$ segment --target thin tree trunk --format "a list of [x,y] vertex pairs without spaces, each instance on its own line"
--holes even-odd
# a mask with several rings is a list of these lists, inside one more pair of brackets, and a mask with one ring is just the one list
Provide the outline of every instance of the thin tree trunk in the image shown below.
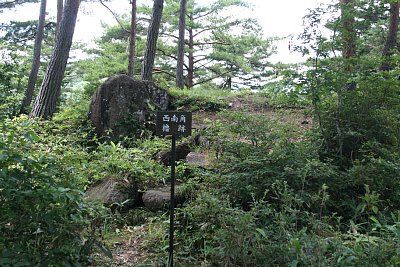
[[381,70],[385,70],[384,71],[393,69],[393,67],[390,61],[390,57],[393,53],[393,50],[396,49],[397,45],[397,34],[399,27],[399,12],[400,2],[396,1],[395,3],[391,3],[390,8],[390,12],[389,27],[387,39],[382,53],[383,59],[382,65],[381,66]]
[[354,26],[355,22],[354,13],[354,4],[355,6],[354,0],[341,0],[341,8],[342,30],[342,35],[343,43],[342,56],[346,59],[354,58],[356,49],[355,40],[355,33]]
[[60,26],[60,23],[62,18],[63,8],[64,8],[63,5],[63,1],[65,0],[57,0],[57,15],[56,34],[56,36]]
[[50,60],[48,68],[40,90],[38,95],[36,98],[30,117],[41,117],[46,119],[52,116],[56,109],[56,105],[61,89],[61,85],[66,67],[72,42],[80,1],[81,0],[67,0],[64,9],[59,31],[57,32],[56,42],[53,54]]
[[[189,42],[188,49],[189,47],[188,58],[188,75],[187,86],[188,88],[192,88],[194,84],[194,56],[193,52],[194,46],[194,42],[193,29],[191,28],[188,29],[189,37]],[[193,14],[190,14],[189,18],[192,23],[193,21]]]
[[28,84],[22,104],[20,112],[21,114],[27,112],[27,107],[31,104],[37,79],[39,69],[40,65],[40,60],[42,43],[44,35],[44,29],[46,13],[46,0],[41,0],[40,11],[39,19],[37,29],[34,46],[34,50],[32,64],[32,68],[29,77]]
[[129,41],[129,55],[128,72],[128,76],[133,77],[134,75],[134,63],[135,53],[136,33],[136,17],[137,7],[136,0],[131,0],[132,9],[131,20],[130,43]]
[[184,87],[184,77],[183,72],[184,58],[185,36],[186,24],[185,26],[186,8],[186,0],[181,0],[180,5],[179,29],[178,51],[177,59],[176,76],[176,86],[181,89],[185,88]]
[[[340,0],[341,14],[342,30],[341,32],[343,45],[342,54],[344,61],[344,72],[350,75],[353,68],[352,65],[352,60],[355,56],[356,52],[354,23],[355,24],[354,10],[355,6],[355,0]],[[349,89],[353,86],[353,82],[346,84],[344,88],[340,87],[337,88],[337,92],[336,121],[335,120],[337,134],[338,146],[338,154],[343,157],[343,152],[344,138],[343,136],[341,119],[342,115],[343,93],[344,89]]]
[[152,19],[148,29],[146,48],[143,63],[141,76],[142,80],[152,80],[152,73],[154,64],[157,42],[161,20],[164,0],[154,0]]

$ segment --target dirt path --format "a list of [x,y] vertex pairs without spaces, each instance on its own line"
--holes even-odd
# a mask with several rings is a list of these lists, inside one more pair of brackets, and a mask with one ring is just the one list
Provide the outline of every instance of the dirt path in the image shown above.
[[117,233],[107,242],[108,247],[111,251],[113,256],[113,260],[109,258],[104,255],[98,254],[95,255],[95,261],[91,267],[110,266],[110,267],[119,266],[136,266],[136,265],[144,262],[147,258],[147,252],[143,248],[144,233],[145,231],[143,226],[139,227],[135,227],[133,228],[129,227],[121,230]]

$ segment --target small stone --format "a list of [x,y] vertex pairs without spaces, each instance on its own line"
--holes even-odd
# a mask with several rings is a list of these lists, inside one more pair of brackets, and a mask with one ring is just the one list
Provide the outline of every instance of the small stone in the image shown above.
[[192,166],[205,168],[210,165],[206,155],[202,153],[192,152],[191,152],[187,155],[186,160],[186,162],[190,165]]

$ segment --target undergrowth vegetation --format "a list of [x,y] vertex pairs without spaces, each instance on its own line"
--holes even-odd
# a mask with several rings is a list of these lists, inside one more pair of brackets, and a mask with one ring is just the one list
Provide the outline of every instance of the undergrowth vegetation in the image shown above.
[[[230,22],[216,17],[206,23],[223,23],[214,29],[194,21],[191,13],[189,49],[186,84],[198,84],[189,89],[175,89],[174,68],[175,42],[167,41],[157,55],[154,80],[162,88],[166,88],[170,97],[169,110],[193,112],[192,136],[177,142],[204,160],[207,164],[194,164],[182,158],[176,165],[177,193],[175,236],[175,266],[222,266],[289,266],[293,267],[318,266],[358,267],[371,266],[400,267],[400,59],[397,43],[399,1],[333,1],[311,11],[304,17],[304,32],[289,42],[289,49],[301,53],[306,62],[299,64],[268,63],[270,40],[261,51],[252,42],[256,36],[229,35],[224,28],[242,23],[247,32],[259,28],[252,20]],[[70,60],[56,112],[49,120],[36,119],[20,114],[23,92],[27,88],[31,46],[28,40],[33,35],[32,21],[21,27],[2,25],[1,45],[0,78],[0,266],[166,266],[168,261],[169,229],[167,203],[157,211],[146,207],[142,197],[146,190],[169,186],[171,175],[169,165],[170,139],[157,137],[154,132],[156,107],[148,102],[149,120],[142,124],[128,120],[124,121],[132,133],[112,138],[112,131],[98,137],[88,117],[90,96],[111,74],[125,73],[127,32],[111,26],[98,43],[100,47],[88,50],[90,58]],[[90,190],[108,179],[116,181],[118,193],[122,192],[129,199],[104,203],[90,195]],[[211,14],[222,14],[219,6],[248,5],[241,1],[216,1],[213,5],[195,8],[201,21]],[[138,34],[136,73],[141,69],[144,41]],[[178,17],[169,11],[162,31],[171,30],[168,19]],[[8,1],[0,7],[0,14],[5,6],[34,1]],[[193,42],[193,36],[202,37],[208,30],[211,34],[206,39]],[[117,259],[134,251],[135,258]],[[14,31],[21,36],[10,43]],[[41,62],[47,66],[46,52]],[[179,1],[166,1],[178,7]],[[140,21],[139,33],[144,29]]]
[[[400,157],[396,130],[380,143],[381,130],[375,137],[375,128],[368,126],[358,117],[362,127],[355,126],[356,121],[348,122],[358,115],[346,116],[343,120],[364,133],[358,135],[365,142],[355,143],[352,154],[338,156],[338,152],[326,143],[336,142],[337,136],[332,137],[322,136],[317,128],[302,128],[283,116],[279,118],[240,111],[222,111],[204,133],[210,143],[209,153],[215,159],[214,168],[201,177],[195,198],[177,211],[177,266],[369,266],[397,266],[400,262],[399,252],[400,222],[399,200]],[[166,233],[168,225],[161,221],[150,224],[149,229],[162,228],[158,235],[149,235],[150,247],[159,249],[154,251],[162,260],[149,261],[149,265],[165,262],[167,240],[162,238],[162,233]],[[322,121],[324,127],[330,127],[332,122]],[[387,145],[389,140],[395,143]]]
[[[210,161],[209,168],[198,168],[182,162],[177,165],[178,191],[184,201],[176,209],[176,266],[396,266],[400,264],[400,185],[400,160],[397,131],[392,127],[398,123],[394,111],[398,107],[396,100],[389,106],[380,104],[378,110],[365,117],[344,114],[341,123],[358,131],[344,130],[342,155],[337,151],[338,137],[331,125],[334,119],[329,108],[323,113],[319,122],[305,115],[313,111],[300,109],[282,110],[265,109],[265,92],[217,93],[200,97],[196,91],[173,91],[176,108],[197,112],[195,117],[207,126],[194,132],[204,141],[191,149],[206,154]],[[73,107],[65,108],[50,121],[35,121],[23,116],[2,120],[0,189],[1,216],[0,263],[5,266],[104,264],[106,258],[93,255],[111,256],[112,241],[124,228],[143,227],[143,241],[139,248],[148,254],[146,261],[138,266],[162,266],[168,259],[168,213],[159,213],[138,207],[141,193],[151,187],[167,183],[170,178],[169,169],[153,160],[159,151],[168,149],[169,141],[151,135],[140,138],[128,137],[116,143],[98,140],[86,117],[86,101],[77,101]],[[90,186],[110,176],[129,183],[127,190],[134,204],[128,209],[124,208],[125,203],[117,203],[112,210],[97,203],[86,201],[84,191]],[[357,106],[370,106],[365,98],[355,104],[351,99],[352,112],[357,112]],[[243,104],[243,108],[228,108],[232,98]],[[384,131],[377,131],[373,124],[379,120]],[[213,113],[211,118],[201,118],[202,112]],[[382,114],[391,114],[390,120],[382,121]],[[370,100],[375,103],[377,95],[372,95]]]
[[73,165],[69,163],[69,159],[60,159],[56,152],[36,150],[40,137],[32,130],[33,126],[25,120],[24,122],[13,122],[13,127],[9,127],[11,122],[2,125],[2,133],[0,137],[0,156],[1,160],[0,183],[0,206],[2,211],[0,217],[0,228],[1,232],[0,243],[0,266],[53,266],[57,265],[70,266],[77,265],[81,262],[85,262],[91,248],[90,244],[107,251],[96,235],[92,235],[92,227],[98,219],[108,212],[102,206],[84,202],[84,194],[79,182],[74,175]]

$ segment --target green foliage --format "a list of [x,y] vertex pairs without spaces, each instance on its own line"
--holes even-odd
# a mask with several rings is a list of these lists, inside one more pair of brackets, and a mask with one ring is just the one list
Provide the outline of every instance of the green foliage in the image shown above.
[[[337,71],[333,70],[321,73],[321,90],[318,94],[318,103],[319,109],[318,113],[322,132],[327,144],[328,149],[332,155],[336,154],[336,156],[343,164],[347,165],[351,163],[350,161],[357,159],[359,154],[359,150],[367,141],[376,141],[380,143],[384,146],[389,146],[398,147],[399,135],[398,130],[400,121],[398,115],[400,101],[398,97],[399,92],[399,83],[397,79],[398,74],[395,70],[391,73],[371,73],[365,74],[369,68],[374,68],[374,57],[370,61],[359,61],[358,64],[363,64],[366,70],[352,77],[350,81],[336,78],[332,75],[337,75]],[[357,85],[356,90],[351,91],[344,89],[346,83],[352,81]]]
[[[342,233],[332,226],[333,220],[340,225],[340,218],[331,215],[318,218],[307,210],[307,202],[284,182],[273,183],[271,192],[266,192],[265,197],[273,196],[273,202],[268,201],[264,198],[253,202],[249,211],[245,212],[239,208],[232,207],[229,200],[222,195],[212,192],[204,193],[183,208],[177,210],[176,221],[176,252],[175,257],[177,266],[266,266],[350,266],[396,266],[399,262],[398,252],[399,242],[398,234],[399,228],[399,219],[394,214],[390,222],[382,223],[375,217],[371,215],[371,229],[365,233],[358,232],[362,228],[362,224],[352,224],[349,232]],[[149,233],[152,237],[151,247],[158,243],[157,260],[152,262],[153,265],[163,262],[167,254],[167,239],[163,238],[168,230],[168,224],[155,220],[150,227]]]
[[[265,78],[270,75],[271,64],[266,59],[275,51],[272,47],[272,39],[262,38],[261,28],[255,19],[240,19],[225,15],[225,10],[239,10],[248,7],[246,1],[216,1],[210,5],[204,7],[195,1],[188,1],[186,25],[187,30],[186,39],[190,38],[187,32],[191,31],[193,35],[193,48],[185,47],[186,57],[194,57],[195,66],[191,70],[194,74],[195,84],[209,83],[219,78],[223,80],[221,87],[234,88],[249,86],[259,87],[265,82]],[[90,57],[77,63],[84,79],[86,93],[90,96],[100,84],[103,79],[118,74],[126,73],[127,65],[127,51],[129,32],[119,26],[106,27],[104,35],[96,41],[98,47],[86,50]],[[163,11],[162,26],[158,40],[157,47],[158,52],[155,63],[154,74],[154,80],[158,85],[167,88],[175,84],[174,78],[176,74],[172,71],[176,66],[177,42],[173,36],[177,37],[178,27],[179,1],[166,1]],[[141,68],[141,60],[136,60],[143,57],[145,48],[146,32],[148,25],[146,20],[139,20],[137,24],[135,56],[135,74],[137,78]],[[138,6],[138,16],[150,17],[151,9],[146,6]],[[119,18],[125,28],[129,28],[129,16]],[[188,76],[189,66],[185,64],[185,75]],[[201,52],[207,50],[213,51],[209,53]],[[234,31],[238,34],[227,34]]]
[[[181,266],[196,266],[191,259],[210,264],[220,263],[220,266],[247,266],[256,264],[257,262],[261,263],[264,251],[260,248],[262,244],[261,240],[257,238],[257,233],[255,230],[255,219],[251,214],[243,212],[242,210],[230,207],[229,202],[225,199],[216,197],[211,194],[206,194],[199,195],[199,198],[183,209],[178,211],[177,216],[178,225],[177,230],[177,241],[179,241],[179,247],[177,248],[180,252],[178,258]],[[192,236],[188,240],[186,236]]]
[[0,43],[3,48],[3,44],[5,48],[2,52],[1,50],[0,71],[0,120],[9,117],[14,116],[19,112],[20,104],[21,100],[22,102],[24,86],[27,85],[27,78],[22,75],[27,72],[26,64],[19,64],[24,61],[16,52],[11,50],[15,48],[7,44],[4,40],[0,40]]
[[[172,109],[196,111],[195,121],[209,126],[198,132],[206,141],[198,150],[205,150],[212,162],[206,170],[180,163],[176,167],[179,184],[177,195],[186,201],[176,208],[176,266],[400,266],[400,97],[399,70],[381,71],[381,51],[385,38],[384,30],[387,24],[388,4],[357,0],[354,12],[357,50],[356,57],[346,61],[340,57],[344,39],[339,35],[326,36],[321,33],[322,27],[342,33],[337,5],[324,6],[310,12],[306,19],[306,29],[301,37],[301,46],[294,48],[311,57],[305,65],[278,65],[275,82],[267,85],[262,93],[253,93],[247,90],[232,92],[217,88],[209,79],[216,74],[226,87],[241,83],[250,87],[272,73],[265,58],[271,51],[270,41],[256,37],[260,30],[254,21],[226,17],[223,10],[246,6],[244,1],[216,1],[208,6],[197,5],[195,1],[188,1],[188,12],[205,18],[188,20],[187,26],[196,35],[194,51],[209,51],[205,58],[213,61],[204,68],[197,65],[195,81],[205,83],[190,90],[169,89],[173,100]],[[29,55],[19,53],[23,34],[31,34],[34,28],[32,23],[15,23],[2,40],[2,59],[0,63],[0,223],[0,266],[68,266],[82,264],[95,249],[111,257],[110,252],[99,239],[106,236],[110,244],[120,228],[144,224],[145,240],[143,244],[154,257],[148,261],[148,266],[162,265],[168,254],[168,215],[150,212],[143,208],[124,212],[124,203],[118,203],[114,214],[106,214],[104,208],[85,201],[83,189],[108,176],[127,182],[131,199],[139,200],[140,192],[154,185],[169,181],[169,169],[151,159],[160,151],[170,146],[168,141],[145,134],[138,138],[125,137],[118,142],[99,142],[87,118],[88,98],[103,80],[113,74],[125,73],[127,33],[117,27],[109,27],[95,49],[87,51],[91,57],[72,66],[77,74],[83,76],[85,93],[67,93],[58,114],[48,121],[30,120],[23,116],[15,117],[26,80]],[[167,1],[164,15],[163,35],[158,46],[161,55],[156,63],[162,74],[155,76],[158,82],[166,86],[172,81],[168,74],[174,61],[170,56],[176,53],[176,43],[166,38],[176,33],[179,1]],[[138,23],[137,57],[142,57],[146,24]],[[299,126],[303,111],[313,114],[307,126]],[[392,66],[399,66],[398,54],[389,58]],[[140,7],[141,12],[147,16],[151,8]],[[236,35],[230,29],[240,26],[242,31]],[[139,74],[140,64],[136,64],[135,72]]]
[[108,144],[104,143],[99,145],[96,150],[91,153],[91,157],[86,170],[86,173],[90,181],[96,181],[104,179],[106,177],[112,176],[122,181],[124,180],[128,182],[128,188],[126,188],[132,198],[135,202],[140,201],[139,197],[141,192],[151,187],[168,180],[169,179],[168,170],[163,166],[156,163],[146,151],[140,148],[125,148],[119,143],[116,144],[112,142]]
[[[32,63],[33,45],[36,33],[37,21],[12,21],[8,24],[3,24],[0,30],[0,45],[2,49],[0,63],[0,118],[10,117],[17,115],[27,86],[30,69]],[[47,23],[45,27],[45,34],[43,42],[43,46],[41,55],[43,63],[39,73],[38,84],[40,84],[47,64],[48,58],[51,52],[49,48],[53,46],[54,40],[54,33],[55,23]],[[31,1],[17,1],[5,3],[5,5],[13,5]]]
[[8,9],[13,8],[17,5],[25,4],[26,3],[35,3],[39,1],[37,0],[17,0],[13,1],[2,1],[0,4],[0,14],[3,10],[1,9]]
[[254,89],[258,89],[265,83],[266,79],[272,75],[272,64],[268,62],[268,58],[273,54],[272,44],[272,40],[265,40],[261,37],[261,27],[257,27],[257,21],[249,20],[243,23],[244,30],[241,35],[231,35],[229,30],[223,30],[219,29],[214,34],[216,39],[212,52],[208,57],[216,63],[210,68],[212,75],[224,77],[224,81],[220,87],[237,89],[247,87]]
[[0,139],[0,156],[1,160],[0,183],[0,204],[2,212],[0,216],[0,226],[2,234],[0,238],[0,265],[5,266],[60,265],[65,266],[78,265],[85,255],[81,253],[86,242],[93,242],[100,244],[93,236],[89,236],[84,233],[91,225],[91,221],[101,217],[104,210],[99,207],[85,201],[83,192],[78,189],[75,179],[69,170],[57,162],[55,158],[44,153],[28,153],[35,147],[39,137],[26,125],[19,125],[26,131],[22,135],[3,124]]
[[302,77],[301,72],[302,64],[285,64],[279,63],[275,65],[276,76],[279,77],[277,80],[269,82],[264,86],[262,90],[268,97],[270,102],[274,107],[285,108],[302,108],[309,107],[311,102],[308,96],[309,93],[306,89],[304,85],[308,80],[306,80]]
[[[306,192],[311,195],[317,194],[323,184],[334,185],[338,178],[339,174],[335,167],[328,163],[319,161],[317,144],[310,140],[297,140],[299,133],[290,131],[291,126],[283,124],[260,115],[252,115],[231,112],[222,114],[222,118],[226,119],[226,123],[221,125],[216,138],[223,141],[217,142],[216,150],[219,154],[219,168],[221,175],[215,182],[225,194],[229,195],[232,201],[240,204],[247,209],[254,198],[258,200],[263,197],[265,191],[271,190],[271,186],[277,182],[287,181],[291,187],[300,192]],[[317,213],[319,207],[314,207]]]
[[187,89],[181,90],[182,89],[173,88],[168,91],[170,96],[172,97],[172,101],[171,105],[174,109],[179,110],[202,111],[219,111],[228,107],[228,103],[226,97],[232,94],[228,91],[224,90],[215,90],[215,88],[209,88],[202,86],[191,89]]
[[[95,41],[97,45],[95,48],[83,49],[88,56],[88,58],[79,61],[75,63],[77,68],[79,69],[78,73],[82,76],[85,83],[84,87],[84,91],[87,96],[91,96],[100,85],[108,78],[115,75],[127,73],[128,59],[128,46],[129,32],[124,29],[129,28],[128,23],[129,20],[125,17],[122,21],[126,27],[123,29],[119,26],[105,26],[105,32],[103,36]],[[138,23],[137,28],[135,48],[135,64],[134,75],[136,79],[140,75],[141,67],[141,61],[137,60],[143,57],[144,53],[146,36],[145,38],[144,25]]]
[[[240,18],[240,11],[250,7],[246,1],[236,0],[234,1],[215,1],[209,5],[204,5],[196,1],[188,1],[187,8],[186,28],[188,44],[184,51],[188,58],[193,58],[194,65],[192,71],[190,66],[184,65],[185,73],[193,72],[194,79],[194,85],[201,84],[212,81],[224,88],[241,88],[249,86],[259,87],[270,74],[270,64],[267,58],[274,52],[271,39],[262,37],[261,28],[256,19]],[[179,13],[179,1],[167,1],[164,11],[164,31],[161,37],[177,36],[178,22],[176,14]],[[159,62],[167,72],[171,68],[171,59],[176,55],[177,47],[176,42],[171,43],[166,40],[160,48],[162,55]],[[208,49],[211,53],[203,53]],[[216,82],[219,77],[221,81]]]

